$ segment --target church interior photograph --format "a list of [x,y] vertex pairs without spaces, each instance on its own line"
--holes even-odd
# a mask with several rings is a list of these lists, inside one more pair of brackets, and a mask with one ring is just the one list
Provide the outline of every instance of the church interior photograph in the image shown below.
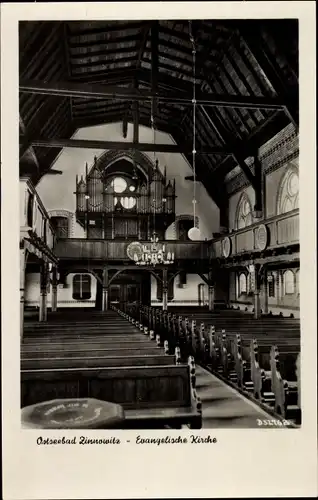
[[22,429],[125,429],[300,428],[301,422],[300,347],[299,142],[299,37],[297,19],[208,19],[200,20],[84,21],[19,21],[19,31],[20,348],[21,422]]

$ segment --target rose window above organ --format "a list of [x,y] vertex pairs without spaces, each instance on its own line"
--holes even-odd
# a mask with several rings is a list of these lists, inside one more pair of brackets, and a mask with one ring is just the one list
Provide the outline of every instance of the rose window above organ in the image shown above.
[[120,193],[124,192],[127,188],[127,184],[126,180],[120,177],[117,177],[112,180],[111,185],[115,193]]

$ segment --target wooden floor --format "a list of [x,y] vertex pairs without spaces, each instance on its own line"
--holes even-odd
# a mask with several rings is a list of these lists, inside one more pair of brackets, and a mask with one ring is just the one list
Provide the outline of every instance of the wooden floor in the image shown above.
[[198,395],[202,401],[203,428],[259,428],[257,421],[259,419],[272,419],[272,417],[251,401],[243,396],[238,392],[202,367],[196,366],[196,386]]

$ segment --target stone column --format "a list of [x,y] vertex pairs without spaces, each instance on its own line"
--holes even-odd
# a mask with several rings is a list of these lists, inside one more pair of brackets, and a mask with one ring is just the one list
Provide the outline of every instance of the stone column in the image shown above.
[[23,248],[24,249],[20,249],[20,336],[21,340],[23,338],[24,324],[24,314],[25,292],[25,249]]
[[214,310],[214,306],[215,292],[214,285],[209,285],[208,288],[208,305],[209,311],[213,311]]
[[39,315],[39,321],[42,322],[46,322],[47,320],[47,290],[48,274],[48,270],[47,265],[48,264],[44,263],[41,265],[40,272],[40,294]]
[[57,278],[57,270],[55,266],[53,269],[52,288],[52,299],[51,308],[52,312],[56,312],[57,310],[57,291],[58,287]]

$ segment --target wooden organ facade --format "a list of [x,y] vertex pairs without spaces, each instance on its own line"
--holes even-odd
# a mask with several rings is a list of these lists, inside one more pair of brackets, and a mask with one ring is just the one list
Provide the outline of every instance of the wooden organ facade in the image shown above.
[[175,219],[175,180],[167,182],[166,171],[162,175],[157,161],[149,179],[144,175],[134,168],[133,172],[124,172],[107,174],[107,170],[101,171],[96,165],[96,158],[95,165],[88,174],[86,166],[86,176],[76,180],[76,220],[84,228],[87,239],[126,240],[130,239],[143,240],[149,240],[154,231],[160,240],[164,239],[166,229]]

